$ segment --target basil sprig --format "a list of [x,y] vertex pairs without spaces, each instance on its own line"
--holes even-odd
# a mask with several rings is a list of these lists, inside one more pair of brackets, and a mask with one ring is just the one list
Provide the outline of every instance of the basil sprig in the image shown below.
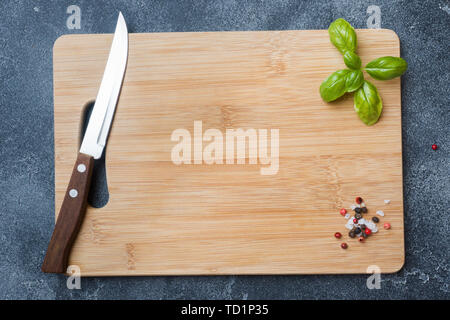
[[[340,18],[330,24],[328,31],[330,36],[330,40],[343,56],[344,62],[349,69],[339,70],[333,73],[323,81],[320,87],[320,95],[324,101],[329,102],[336,100],[346,93],[354,92],[354,108],[361,120],[367,125],[372,125],[377,122],[381,114],[383,106],[381,98],[375,85],[365,80],[361,68],[361,58],[356,54],[357,42],[356,32],[348,22]],[[368,63],[364,69],[372,78],[379,80],[389,80],[400,76],[407,70],[407,62],[403,58],[387,56],[378,58]]]

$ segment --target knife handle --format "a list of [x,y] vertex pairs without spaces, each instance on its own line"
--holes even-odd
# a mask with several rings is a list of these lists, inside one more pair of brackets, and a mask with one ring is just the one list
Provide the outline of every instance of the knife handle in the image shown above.
[[68,260],[70,251],[75,240],[83,220],[85,214],[90,184],[92,175],[94,160],[92,156],[81,153],[79,153],[73,169],[72,173],[58,217],[41,269],[45,273],[66,273],[68,265]]

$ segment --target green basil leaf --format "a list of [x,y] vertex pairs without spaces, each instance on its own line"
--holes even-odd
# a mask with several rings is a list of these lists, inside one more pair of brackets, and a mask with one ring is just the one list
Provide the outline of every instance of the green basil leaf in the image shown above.
[[356,70],[360,69],[361,65],[361,60],[359,56],[355,53],[350,51],[346,51],[343,57],[344,58],[344,62],[348,68]]
[[375,124],[378,120],[381,114],[382,110],[382,101],[375,86],[371,83],[367,81],[364,81],[363,85],[355,92],[354,97],[354,108],[358,115],[361,120],[367,125],[371,125]]
[[330,40],[343,55],[348,51],[355,52],[357,45],[357,39],[355,31],[351,25],[341,17],[330,24],[328,31],[329,32]]
[[360,88],[364,81],[364,77],[363,73],[359,70],[351,70],[346,76],[346,91],[349,92],[353,92]]
[[389,56],[384,56],[386,57],[381,57],[374,60],[370,62],[366,65],[365,69],[369,75],[378,80],[389,80],[402,75],[406,70],[408,66],[406,61],[402,58]]
[[346,83],[346,77],[350,70],[346,69],[344,70],[339,70],[333,73],[327,78],[323,81],[320,87],[320,95],[324,101],[329,102],[335,100],[345,94],[347,90]]

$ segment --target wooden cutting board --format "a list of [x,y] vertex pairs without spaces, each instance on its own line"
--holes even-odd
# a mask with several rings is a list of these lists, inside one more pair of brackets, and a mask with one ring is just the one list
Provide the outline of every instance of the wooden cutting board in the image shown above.
[[[322,81],[335,70],[345,68],[342,57],[330,42],[327,31],[305,31],[170,33],[130,34],[128,67],[106,151],[106,168],[110,198],[106,206],[99,209],[88,207],[86,217],[70,257],[70,263],[80,266],[82,276],[132,275],[305,274],[365,273],[370,265],[377,265],[384,274],[399,270],[404,263],[400,79],[381,81],[371,80],[378,88],[384,104],[383,116],[376,125],[369,127],[361,122],[354,111],[352,96],[328,104],[322,101],[318,89]],[[54,45],[54,93],[56,213],[58,213],[77,152],[83,109],[97,94],[112,39],[110,35],[64,35]],[[174,164],[171,159],[172,148],[176,145],[170,138],[174,130],[184,128],[193,135],[194,121],[202,121],[203,130],[216,129],[225,134],[226,129],[279,129],[279,171],[274,175],[260,175],[261,164],[250,164],[247,156],[245,164]],[[356,196],[363,196],[371,218],[380,209],[387,215],[380,221],[380,231],[363,243],[348,238],[345,218],[338,213],[341,207],[349,208]],[[377,57],[388,55],[399,56],[399,39],[392,30],[357,30],[358,50],[364,64]],[[383,230],[382,222],[391,222],[392,230]],[[344,235],[341,241],[333,237],[337,230]],[[340,242],[348,242],[348,250],[340,249]]]

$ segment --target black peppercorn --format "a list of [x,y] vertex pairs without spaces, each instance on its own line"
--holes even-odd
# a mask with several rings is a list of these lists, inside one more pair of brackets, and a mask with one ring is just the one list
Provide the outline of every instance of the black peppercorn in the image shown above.
[[354,231],[350,231],[349,233],[349,237],[354,238],[356,236]]
[[361,233],[361,229],[358,227],[357,227],[354,232],[356,233],[354,234],[358,234]]
[[372,221],[376,223],[380,222],[379,221],[379,219],[378,218],[374,216],[373,218],[372,216]]
[[368,211],[366,207],[362,207],[364,208],[361,208],[362,213],[367,213],[367,211]]
[[360,218],[361,220],[362,216],[360,213],[356,213],[355,216],[355,218],[359,220]]
[[357,207],[353,210],[357,213],[361,213],[361,208]]

